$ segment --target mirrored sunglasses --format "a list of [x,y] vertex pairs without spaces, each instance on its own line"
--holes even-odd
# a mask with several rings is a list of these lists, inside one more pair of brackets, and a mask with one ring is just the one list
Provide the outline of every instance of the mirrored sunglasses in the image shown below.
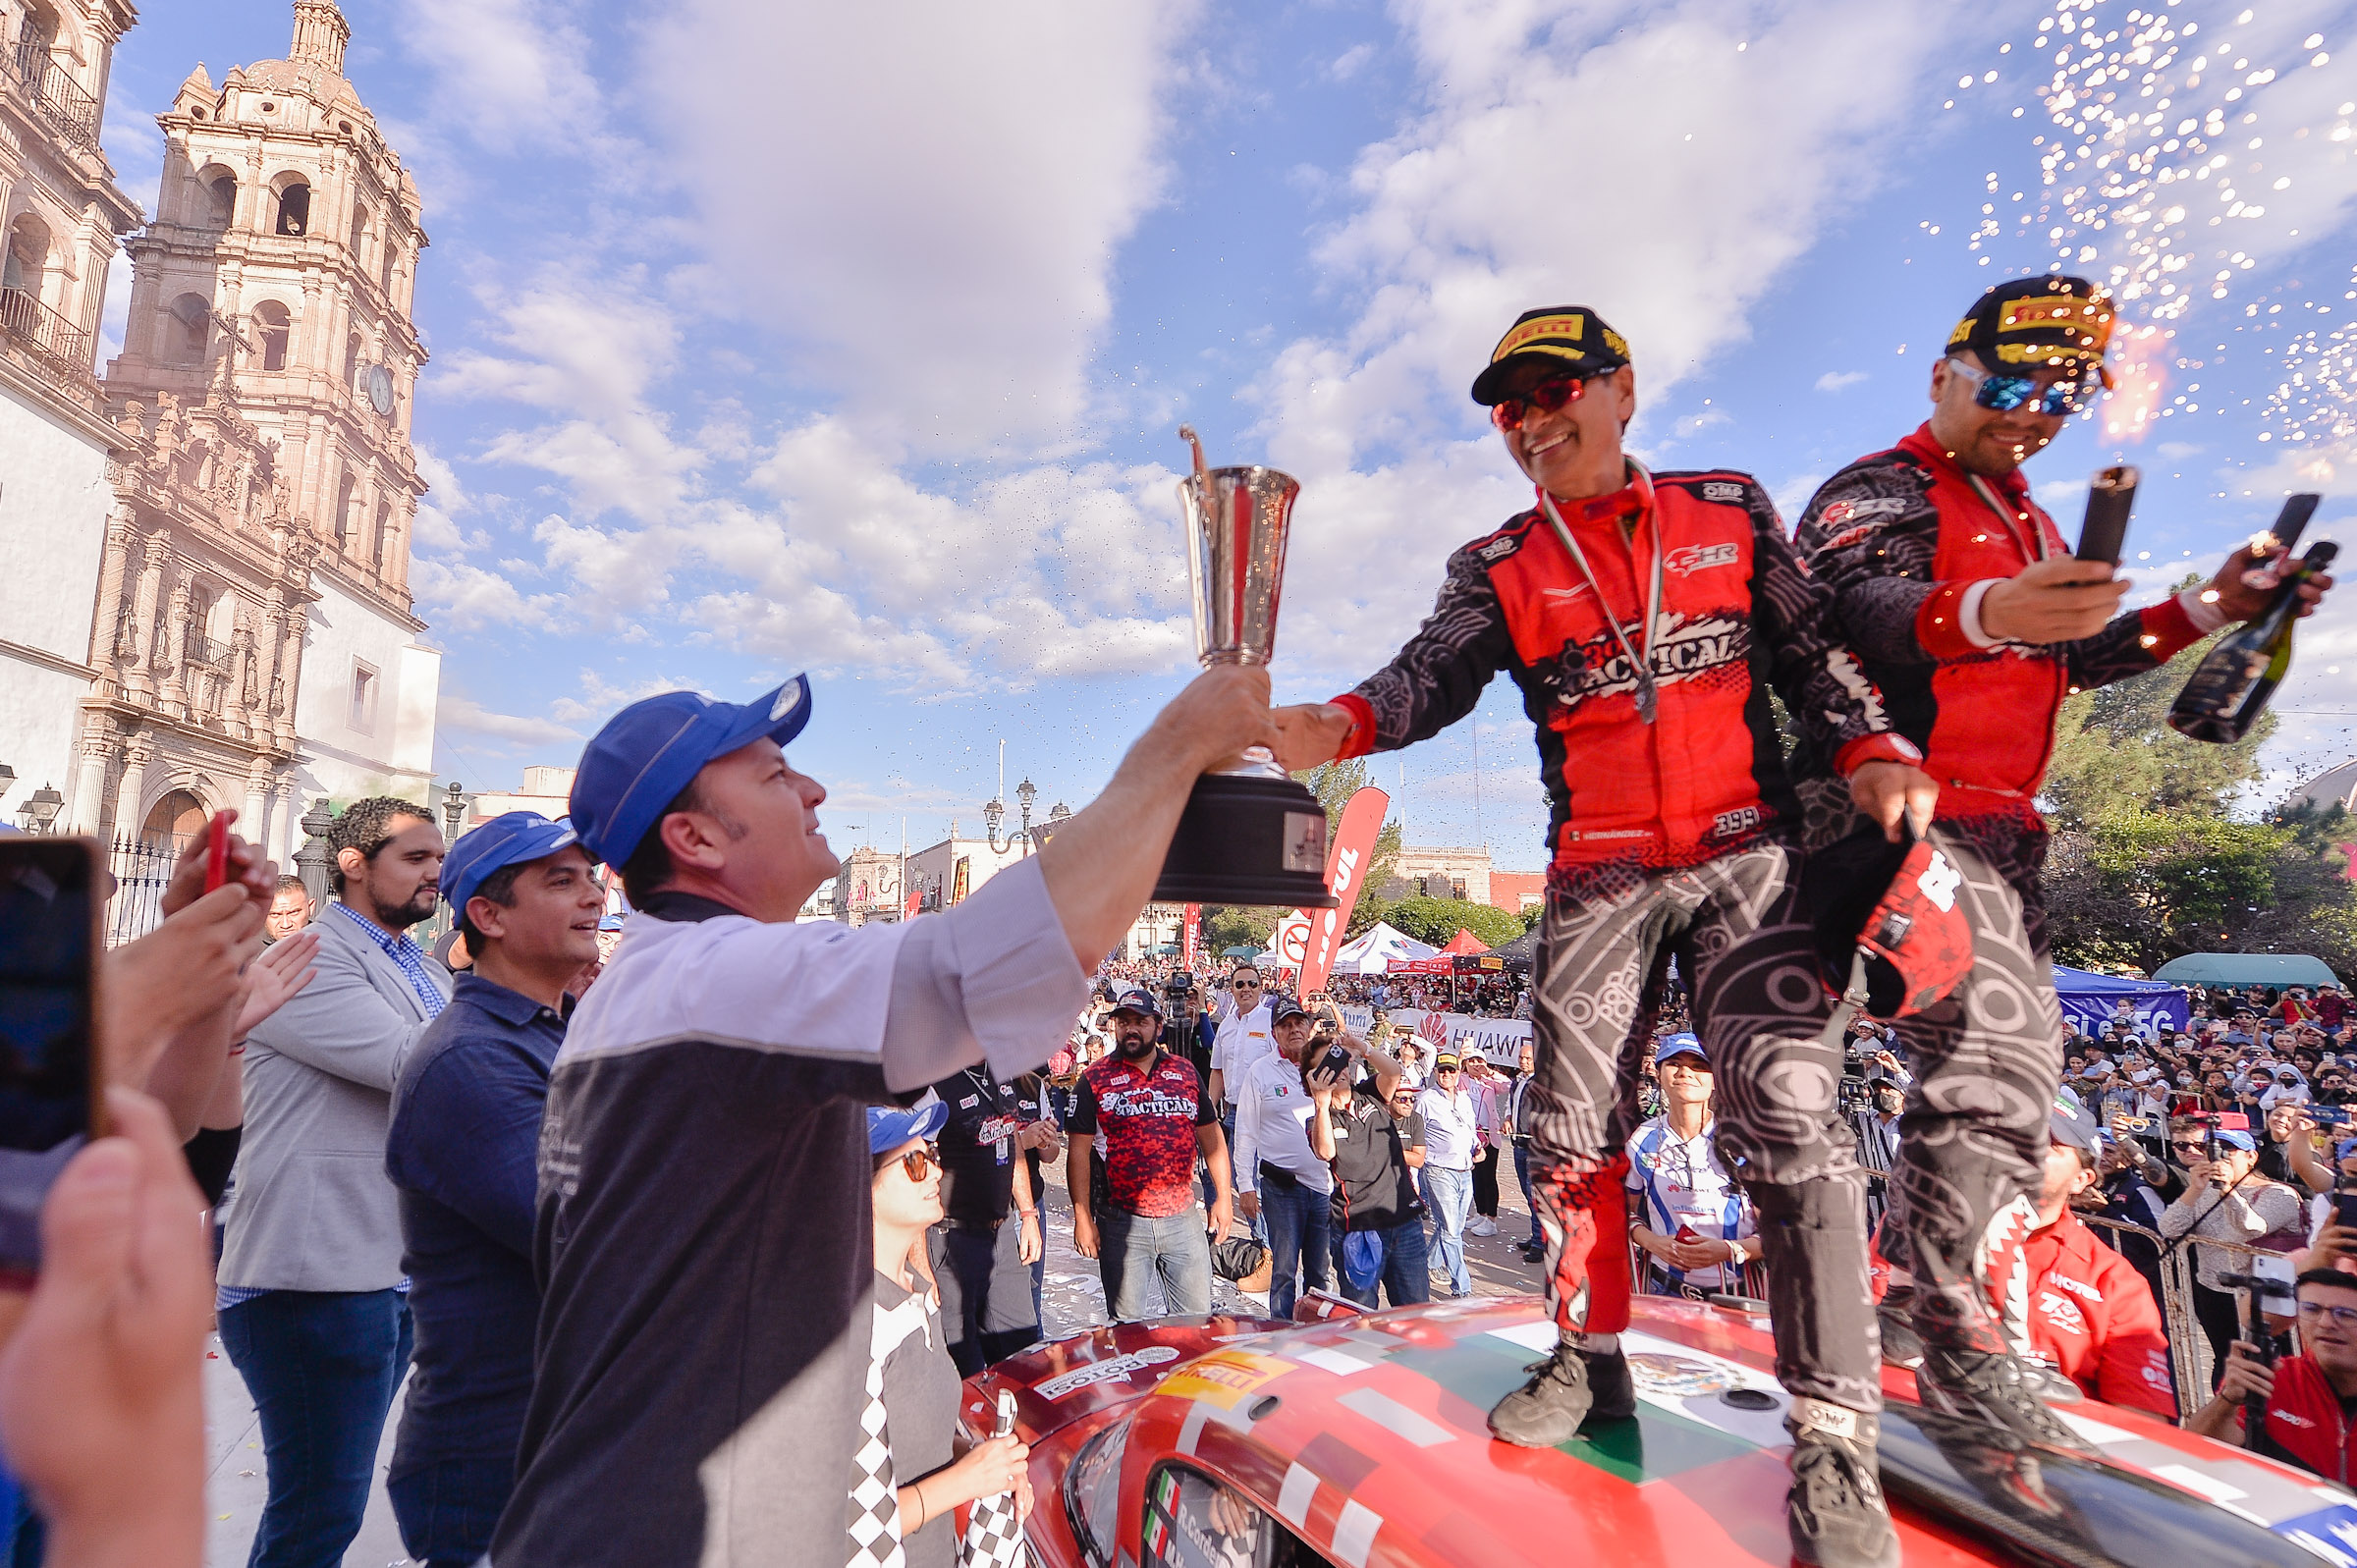
[[2068,416],[2092,405],[2101,392],[2101,382],[2093,375],[2070,381],[2057,381],[2042,389],[2034,378],[1997,374],[1953,357],[1947,361],[1950,369],[1975,384],[1974,404],[1978,406],[1997,411],[2010,411],[2037,398],[2036,412],[2053,417]]
[[1504,400],[1490,408],[1493,422],[1502,432],[1519,429],[1532,410],[1553,412],[1579,401],[1584,396],[1588,379],[1566,374],[1542,380],[1520,397]]

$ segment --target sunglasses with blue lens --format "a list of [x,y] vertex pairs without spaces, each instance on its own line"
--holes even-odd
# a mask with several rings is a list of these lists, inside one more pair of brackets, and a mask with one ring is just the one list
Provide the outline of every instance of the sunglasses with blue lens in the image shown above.
[[2103,389],[2099,374],[2089,374],[2078,380],[2056,381],[2041,390],[2035,378],[1997,374],[1953,356],[1946,361],[1950,369],[1975,385],[1974,403],[1977,406],[1999,411],[2011,411],[2036,399],[2038,413],[2056,417],[2071,415],[2090,406]]

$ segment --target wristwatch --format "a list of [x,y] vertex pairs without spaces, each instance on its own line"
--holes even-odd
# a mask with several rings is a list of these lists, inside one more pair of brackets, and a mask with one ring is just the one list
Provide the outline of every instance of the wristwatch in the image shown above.
[[1728,1262],[1732,1265],[1739,1266],[1747,1262],[1749,1255],[1742,1240],[1729,1238],[1730,1255]]

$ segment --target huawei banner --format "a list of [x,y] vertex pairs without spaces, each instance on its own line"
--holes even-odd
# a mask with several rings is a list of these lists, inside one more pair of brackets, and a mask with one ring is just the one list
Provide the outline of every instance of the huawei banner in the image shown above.
[[1373,850],[1388,808],[1388,794],[1371,785],[1357,790],[1346,803],[1331,847],[1326,878],[1327,888],[1340,901],[1336,908],[1311,912],[1309,934],[1299,979],[1299,994],[1305,996],[1323,988],[1333,959],[1343,943],[1343,935],[1364,877],[1371,866]]

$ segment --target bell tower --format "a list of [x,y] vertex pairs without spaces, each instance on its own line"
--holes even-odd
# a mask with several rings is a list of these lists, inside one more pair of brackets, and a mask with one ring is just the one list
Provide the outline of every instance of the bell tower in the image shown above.
[[417,188],[340,71],[350,28],[334,0],[295,0],[290,57],[231,70],[217,88],[198,66],[160,118],[168,148],[154,224],[130,245],[135,274],[122,355],[108,368],[107,391],[118,404],[165,393],[187,403],[217,386],[236,411],[277,444],[294,514],[321,538],[319,568],[406,615],[411,530],[422,486],[409,440],[411,393],[426,356],[410,317],[416,263],[426,243]]
[[217,86],[198,64],[158,118],[167,148],[152,223],[125,244],[134,268],[123,347],[101,385],[104,415],[124,436],[85,721],[89,754],[75,819],[138,832],[166,784],[207,806],[240,803],[282,857],[294,848],[294,823],[315,797],[421,791],[429,784],[439,654],[421,644],[408,582],[412,523],[424,489],[410,439],[411,396],[426,356],[411,321],[415,270],[426,242],[417,186],[343,73],[350,27],[334,0],[295,0],[288,57],[230,69]]

